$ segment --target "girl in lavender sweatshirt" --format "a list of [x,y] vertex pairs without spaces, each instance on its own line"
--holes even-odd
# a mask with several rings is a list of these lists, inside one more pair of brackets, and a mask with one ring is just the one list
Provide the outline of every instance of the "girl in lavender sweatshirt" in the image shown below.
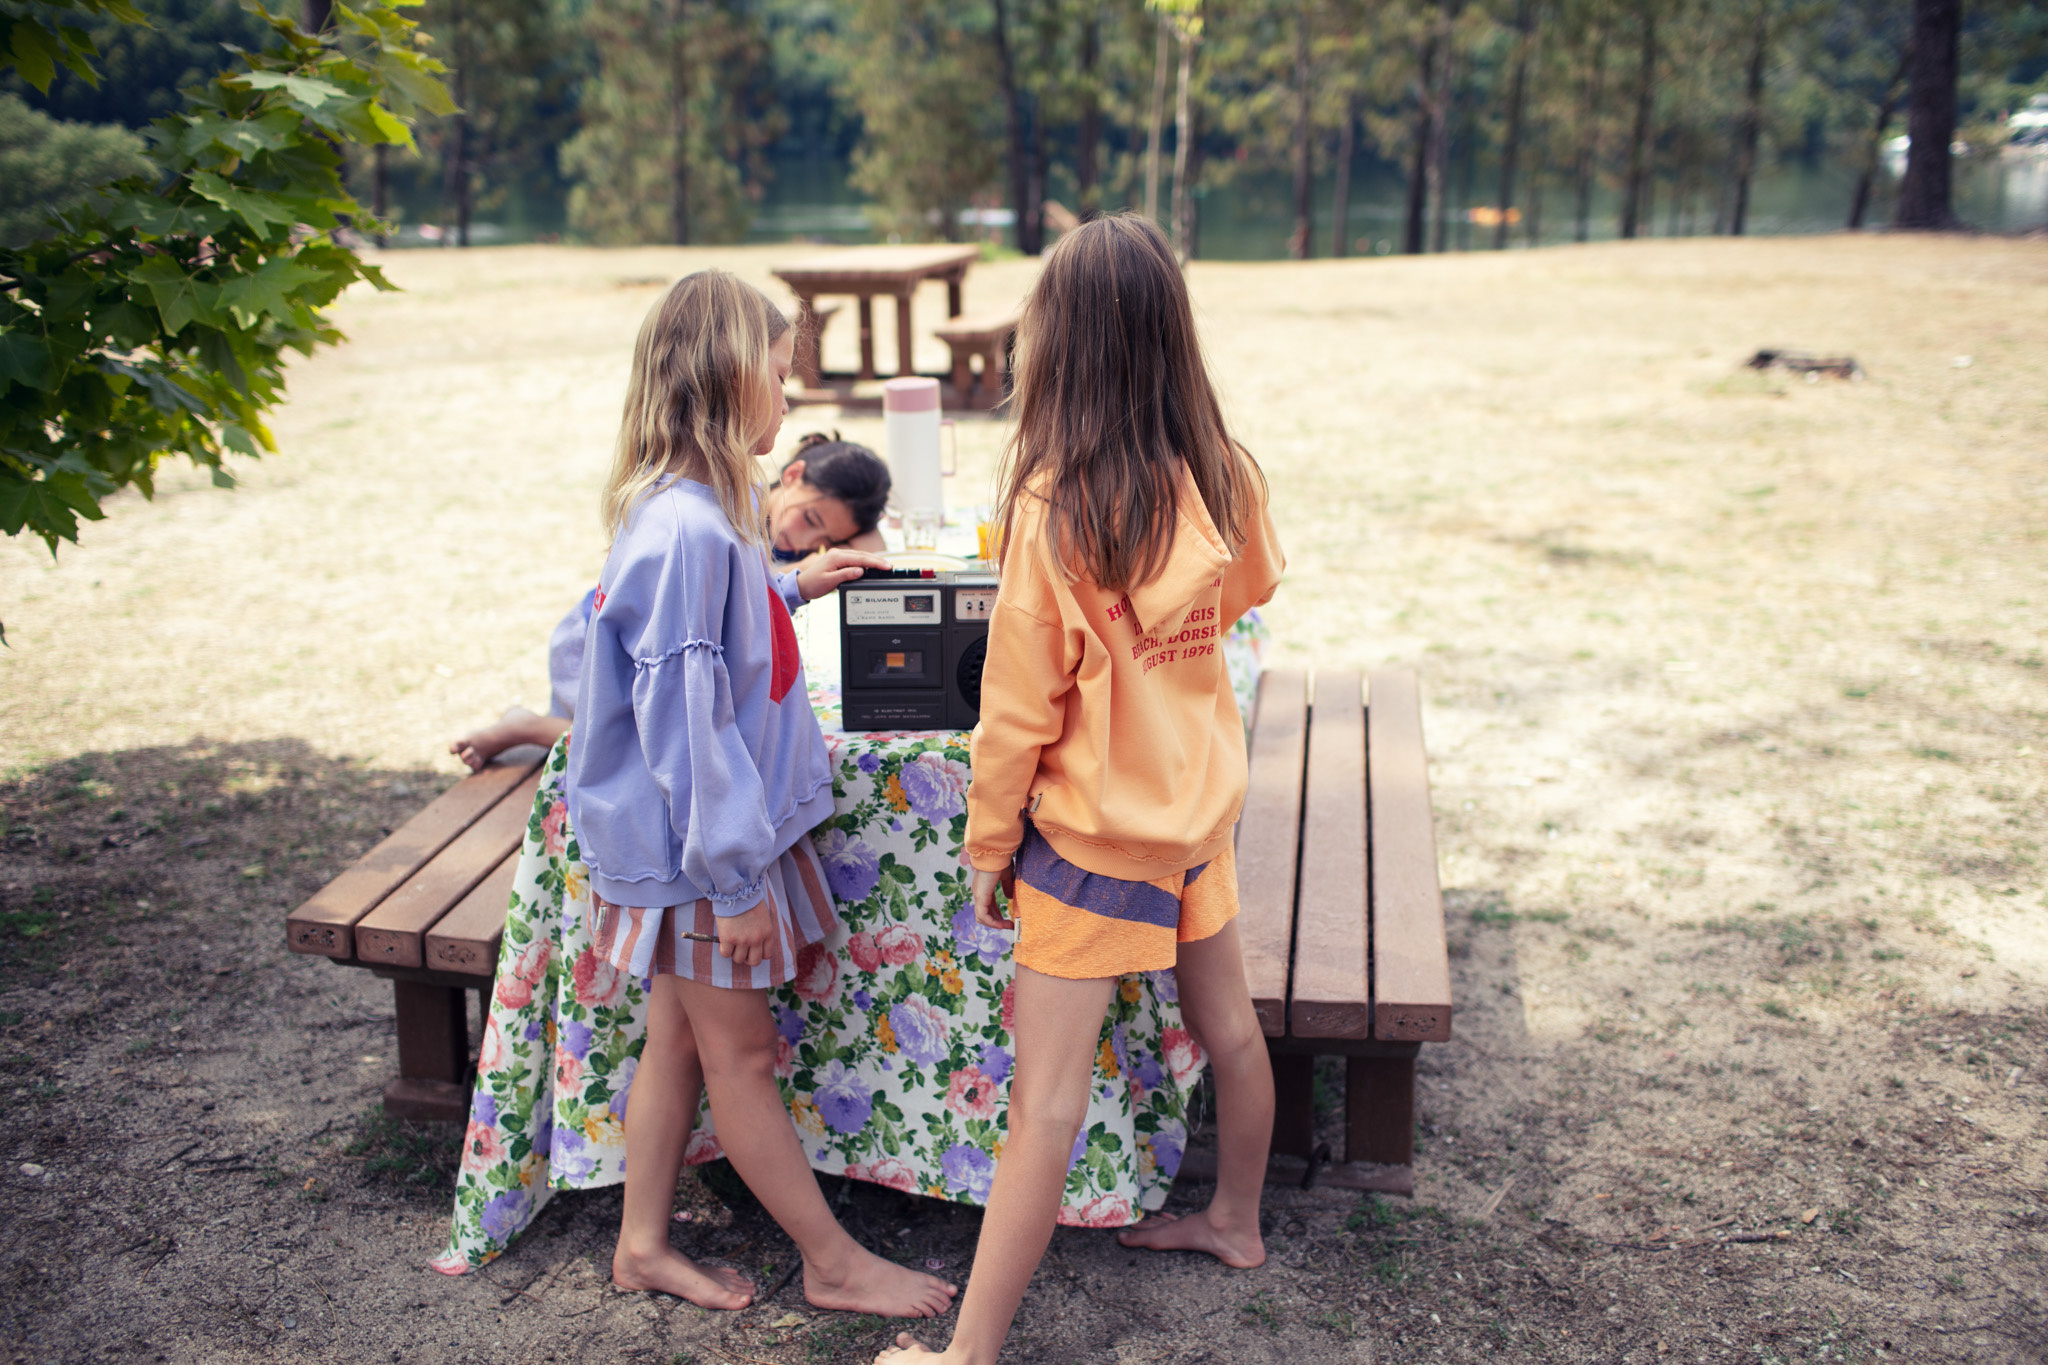
[[724,272],[704,271],[681,279],[647,317],[638,338],[617,451],[602,507],[613,541],[590,619],[568,772],[570,817],[591,875],[598,952],[635,977],[651,976],[649,1031],[625,1116],[628,1174],[612,1277],[621,1288],[666,1291],[710,1308],[746,1308],[757,1288],[737,1271],[697,1265],[668,1244],[669,1212],[700,1090],[707,1090],[720,1139],[739,1174],[802,1251],[806,1295],[815,1306],[903,1317],[931,1317],[947,1309],[953,1287],[865,1252],[837,1223],[821,1195],[776,1086],[776,1032],[766,992],[792,978],[799,950],[837,926],[831,897],[807,834],[832,813],[831,771],[802,676],[790,611],[885,560],[852,550],[832,550],[777,578],[768,572],[756,456],[768,452],[781,425],[794,335],[761,292]]

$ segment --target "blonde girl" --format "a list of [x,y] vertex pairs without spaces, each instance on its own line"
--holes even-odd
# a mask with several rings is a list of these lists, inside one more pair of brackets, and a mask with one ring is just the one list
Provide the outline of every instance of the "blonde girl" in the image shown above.
[[1282,569],[1259,468],[1227,432],[1201,355],[1185,284],[1168,242],[1147,219],[1117,215],[1083,224],[1054,247],[1022,312],[1014,398],[1018,418],[1004,473],[1002,582],[990,629],[965,833],[977,918],[1002,927],[994,892],[1007,889],[1016,924],[1015,1055],[1005,1139],[955,1337],[941,1356],[904,1334],[883,1361],[994,1362],[1055,1225],[1073,1144],[1086,1112],[1103,1017],[1120,974],[1173,968],[1187,1025],[1210,1056],[1218,1117],[1219,1176],[1210,1206],[1183,1219],[1157,1216],[1120,1235],[1124,1246],[1205,1252],[1237,1268],[1264,1262],[1258,1215],[1273,1113],[1272,1075],[1238,951],[1232,834],[1247,784],[1244,732],[1218,645],[1240,615],[1271,598]]
[[719,1137],[736,1170],[802,1252],[805,1293],[815,1306],[903,1317],[933,1316],[948,1307],[952,1287],[866,1252],[838,1225],[822,1197],[776,1086],[776,1034],[766,992],[792,978],[799,949],[828,935],[837,920],[808,832],[832,813],[832,777],[798,658],[790,611],[885,560],[836,548],[777,578],[767,568],[757,457],[770,449],[781,423],[794,334],[761,292],[724,272],[704,271],[680,280],[646,318],[638,338],[615,461],[603,495],[604,519],[613,539],[590,618],[568,772],[570,817],[590,872],[598,952],[635,977],[652,976],[648,1034],[625,1117],[628,1174],[612,1277],[621,1288],[665,1291],[714,1309],[748,1307],[757,1288],[737,1271],[697,1265],[668,1244],[672,1197],[700,1094],[707,1090]]

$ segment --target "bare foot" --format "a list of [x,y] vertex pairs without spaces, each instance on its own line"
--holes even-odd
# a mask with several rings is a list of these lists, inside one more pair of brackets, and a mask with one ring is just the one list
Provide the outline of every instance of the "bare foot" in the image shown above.
[[698,1264],[668,1246],[651,1256],[633,1253],[621,1246],[614,1253],[612,1282],[621,1289],[632,1291],[656,1291],[669,1293],[703,1307],[726,1310],[744,1309],[752,1303],[757,1286],[735,1270]]
[[478,771],[499,753],[522,743],[538,742],[542,722],[553,718],[539,717],[524,707],[513,707],[507,711],[498,723],[452,741],[448,749],[473,772]]
[[1155,1250],[1183,1250],[1207,1253],[1235,1268],[1249,1269],[1262,1265],[1267,1256],[1256,1224],[1247,1230],[1226,1230],[1212,1222],[1209,1210],[1184,1216],[1158,1214],[1118,1233],[1118,1242],[1125,1247]]
[[803,1268],[806,1299],[818,1308],[871,1313],[887,1317],[935,1317],[947,1311],[958,1288],[932,1276],[900,1266],[857,1247],[842,1269],[831,1275],[807,1260]]
[[943,1360],[945,1356],[926,1347],[908,1332],[898,1334],[894,1345],[886,1348],[876,1356],[875,1365],[895,1365],[899,1362],[926,1360]]

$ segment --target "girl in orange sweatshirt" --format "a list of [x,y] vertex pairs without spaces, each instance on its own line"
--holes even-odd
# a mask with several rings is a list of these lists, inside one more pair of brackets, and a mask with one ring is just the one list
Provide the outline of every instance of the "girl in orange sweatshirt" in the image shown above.
[[994,896],[1002,885],[1016,920],[1015,1055],[1006,1137],[953,1343],[939,1356],[906,1334],[879,1359],[993,1363],[1054,1228],[1073,1144],[1086,1110],[1102,1020],[1120,974],[1173,968],[1188,1027],[1209,1055],[1216,1092],[1220,1173],[1211,1205],[1188,1217],[1155,1216],[1120,1235],[1124,1246],[1206,1252],[1244,1269],[1264,1262],[1258,1215],[1274,1108],[1271,1072],[1240,958],[1232,835],[1248,783],[1244,729],[1217,644],[1244,612],[1271,599],[1283,567],[1258,466],[1227,432],[1201,354],[1184,280],[1167,240],[1149,220],[1130,215],[1096,219],[1061,237],[1021,314],[1014,396],[1017,423],[1003,474],[1001,590],[991,619],[965,835],[978,920],[1007,928]]

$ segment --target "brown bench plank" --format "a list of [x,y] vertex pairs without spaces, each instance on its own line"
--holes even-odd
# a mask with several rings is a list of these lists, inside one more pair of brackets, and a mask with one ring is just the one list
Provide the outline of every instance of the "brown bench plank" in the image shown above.
[[1365,1038],[1370,1036],[1366,789],[1366,740],[1362,677],[1353,670],[1316,670],[1310,714],[1294,971],[1289,1012],[1289,1033],[1305,1038]]
[[1305,675],[1299,671],[1274,669],[1261,673],[1249,757],[1249,777],[1246,801],[1237,826],[1235,854],[1240,899],[1239,932],[1248,985],[1265,1035],[1280,1036],[1286,1032],[1286,1006],[1302,796],[1302,778],[1308,734]]
[[1444,1041],[1450,1037],[1452,1013],[1445,922],[1439,888],[1428,777],[1416,676],[1406,669],[1373,672],[1369,724],[1374,1017],[1372,1037],[1391,1040]]
[[356,956],[367,964],[422,967],[425,933],[521,844],[528,824],[538,775],[536,771],[516,787],[355,926]]
[[454,785],[363,856],[287,917],[287,942],[290,950],[348,960],[355,954],[353,927],[396,889],[538,768],[541,754],[507,763],[502,759]]
[[490,977],[494,975],[511,892],[520,856],[517,848],[426,933],[424,941],[425,965],[432,969]]

